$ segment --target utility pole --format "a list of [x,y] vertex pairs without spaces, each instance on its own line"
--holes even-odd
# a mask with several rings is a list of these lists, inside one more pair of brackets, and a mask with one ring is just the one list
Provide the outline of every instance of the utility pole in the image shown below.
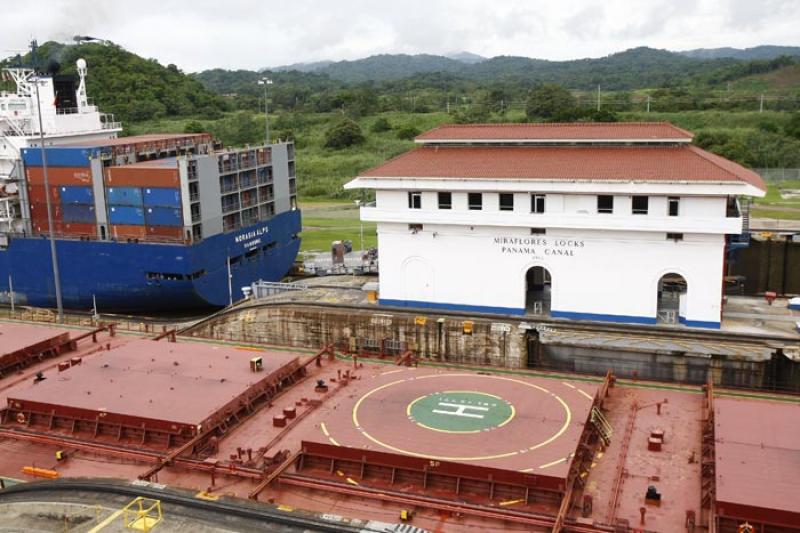
[[764,107],[764,95],[763,92],[760,96],[760,104],[759,113],[763,113]]
[[598,83],[597,92],[597,111],[599,112],[601,108],[601,100],[600,102],[601,94],[601,89],[599,84]]
[[265,123],[265,144],[268,145],[270,144],[269,115],[268,117],[268,95],[267,90],[268,86],[273,83],[271,79],[265,77],[258,80],[258,85],[264,85],[264,101]]
[[15,297],[14,293],[12,276],[10,274],[8,278],[9,286],[10,302],[12,315],[15,311]]
[[649,94],[647,97],[647,113],[650,113],[651,97]]
[[57,314],[59,323],[63,323],[64,317],[59,268],[53,223],[53,219],[50,190],[46,155],[40,97],[38,74],[34,82],[36,90],[36,98],[38,115],[40,148],[42,161],[42,166],[45,191],[50,243],[52,266],[56,296]]

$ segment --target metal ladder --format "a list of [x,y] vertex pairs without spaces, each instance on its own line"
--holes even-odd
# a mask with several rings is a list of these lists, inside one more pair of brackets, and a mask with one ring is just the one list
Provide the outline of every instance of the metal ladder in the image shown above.
[[613,429],[607,419],[597,407],[593,407],[591,413],[591,421],[596,427],[601,438],[607,447],[611,441],[611,437],[613,433]]

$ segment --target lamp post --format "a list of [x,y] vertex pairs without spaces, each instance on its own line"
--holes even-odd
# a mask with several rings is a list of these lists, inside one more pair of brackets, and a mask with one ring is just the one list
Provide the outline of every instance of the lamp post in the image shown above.
[[273,83],[271,79],[265,77],[258,80],[258,85],[263,85],[264,89],[264,101],[265,123],[265,135],[266,145],[270,144],[269,118],[268,115],[268,97],[267,90],[269,85]]
[[41,108],[39,85],[40,81],[37,76],[34,82],[38,115],[39,131],[39,135],[46,203],[52,264],[55,288],[58,319],[59,323],[63,323],[64,318],[60,277],[58,260],[55,239],[48,173]]

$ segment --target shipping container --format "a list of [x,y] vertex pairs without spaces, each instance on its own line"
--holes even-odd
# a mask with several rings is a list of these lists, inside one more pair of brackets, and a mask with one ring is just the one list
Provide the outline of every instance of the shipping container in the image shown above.
[[60,200],[62,205],[71,204],[94,204],[94,200],[92,187],[84,186],[58,186]]
[[61,234],[65,236],[74,236],[90,238],[96,238],[97,234],[96,224],[92,223],[65,222],[61,224]]
[[[48,167],[88,167],[90,164],[90,156],[98,150],[84,147],[58,147],[52,146],[45,148]],[[42,167],[42,160],[41,149],[37,147],[30,147],[22,150],[22,158],[27,168],[36,167]]]
[[[91,169],[86,167],[48,167],[48,182],[50,186],[70,185],[81,186],[88,186],[92,184],[92,178]],[[26,167],[26,176],[29,183],[36,185],[40,185],[44,184],[44,175],[42,167]]]
[[106,189],[106,198],[109,205],[142,207],[143,201],[142,189],[137,187],[110,187]]
[[118,225],[110,225],[110,238],[121,240],[132,239],[145,239],[147,235],[146,227],[142,225]]
[[[47,211],[47,204],[44,202],[30,202],[30,216],[32,221],[41,221],[46,223],[48,218]],[[62,206],[56,202],[51,202],[51,213],[54,221],[62,221]]]
[[169,207],[180,208],[182,204],[180,190],[173,188],[143,188],[143,194],[144,206],[149,207]]
[[174,161],[172,165],[167,167],[151,166],[142,166],[138,164],[122,166],[108,167],[105,171],[105,182],[108,187],[154,187],[177,188],[181,185],[177,165]]
[[144,209],[140,207],[122,206],[112,206],[108,208],[109,221],[111,224],[134,225],[144,225],[145,220],[144,213]]
[[63,221],[66,223],[96,223],[96,218],[95,209],[94,205],[82,204],[62,204]]
[[177,241],[183,239],[183,227],[155,226],[147,226],[147,236],[152,240],[173,240]]
[[183,226],[182,214],[180,209],[163,207],[147,207],[145,215],[145,221],[148,226]]
[[[27,189],[29,202],[34,203],[40,203],[45,204],[47,200],[44,185],[36,184],[28,184]],[[51,203],[60,203],[60,186],[54,186],[50,188],[51,192],[50,197]]]

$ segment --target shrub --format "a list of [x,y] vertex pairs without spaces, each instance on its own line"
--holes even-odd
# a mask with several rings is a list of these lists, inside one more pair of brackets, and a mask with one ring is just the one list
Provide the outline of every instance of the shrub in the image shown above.
[[326,132],[325,137],[325,147],[336,149],[340,149],[363,143],[365,139],[360,126],[352,120],[348,119],[344,119],[337,123]]

